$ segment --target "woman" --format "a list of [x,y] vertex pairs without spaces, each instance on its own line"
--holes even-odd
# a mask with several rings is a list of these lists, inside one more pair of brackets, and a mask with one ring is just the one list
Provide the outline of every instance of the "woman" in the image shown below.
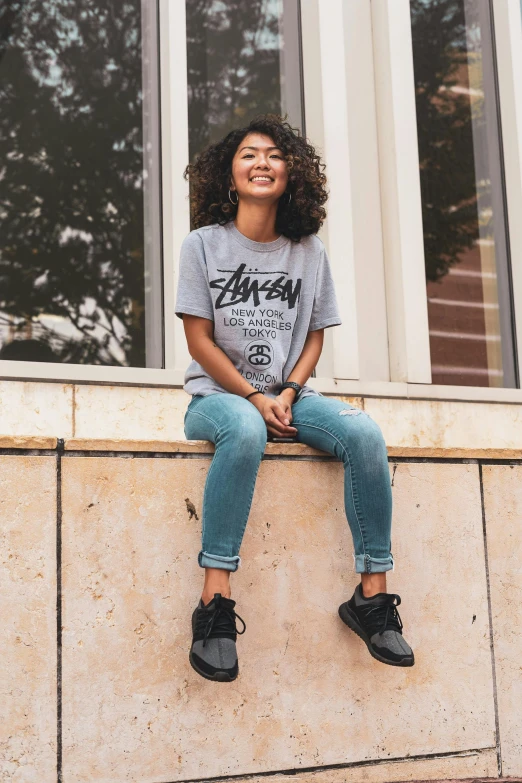
[[373,658],[388,664],[408,667],[414,664],[413,652],[401,635],[402,625],[397,609],[400,597],[386,592],[386,571],[393,568],[390,540],[392,502],[386,448],[379,428],[366,414],[336,399],[326,398],[305,385],[320,358],[325,328],[340,324],[330,267],[324,246],[316,234],[325,219],[326,181],[324,167],[312,146],[277,115],[260,115],[245,128],[231,132],[222,140],[209,146],[184,173],[190,179],[196,228],[185,238],[182,248],[176,314],[182,318],[192,362],[187,370],[184,389],[192,396],[185,418],[186,438],[212,441],[216,448],[206,481],[203,506],[203,540],[198,562],[206,571],[201,600],[193,615],[193,639],[189,662],[200,675],[210,680],[233,681],[238,675],[236,616],[242,622],[231,599],[229,575],[239,567],[239,551],[251,504],[257,474],[268,435],[294,439],[337,456],[344,464],[345,507],[354,542],[356,572],[362,577],[351,599],[338,608],[342,620],[364,640]]

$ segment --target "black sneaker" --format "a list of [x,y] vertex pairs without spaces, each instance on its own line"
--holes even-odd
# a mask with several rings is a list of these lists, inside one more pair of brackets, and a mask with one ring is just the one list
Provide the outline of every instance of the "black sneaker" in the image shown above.
[[[232,599],[223,598],[218,592],[211,601],[205,606],[201,600],[192,617],[193,639],[189,659],[194,670],[203,677],[209,680],[224,682],[230,682],[236,679],[238,672],[238,662],[236,650],[236,642],[237,634],[243,634],[246,628],[244,621],[234,611],[235,603]],[[236,630],[236,616],[244,626],[240,632]]]
[[366,644],[371,655],[377,660],[390,665],[405,667],[414,666],[414,656],[413,652],[402,636],[403,625],[397,609],[401,602],[400,596],[394,594],[380,593],[370,598],[363,597],[361,584],[359,584],[350,600],[339,607],[339,614],[344,623],[363,639]]

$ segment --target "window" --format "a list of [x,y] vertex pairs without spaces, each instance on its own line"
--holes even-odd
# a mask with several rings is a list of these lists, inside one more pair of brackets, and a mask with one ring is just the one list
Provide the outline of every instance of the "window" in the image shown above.
[[0,358],[7,359],[140,367],[162,367],[162,333],[157,44],[156,0],[91,0],[87,3],[68,0],[4,0],[0,10],[0,225]]
[[286,115],[293,126],[303,129],[302,83],[299,32],[299,9],[297,0],[218,0],[203,0],[198,2],[186,1],[187,27],[189,125],[189,155],[191,160],[209,143],[216,141],[232,129],[246,125],[256,114],[271,112]]
[[410,0],[413,47],[430,341],[433,384],[516,387],[517,380],[508,242],[504,188],[492,11],[490,0]]

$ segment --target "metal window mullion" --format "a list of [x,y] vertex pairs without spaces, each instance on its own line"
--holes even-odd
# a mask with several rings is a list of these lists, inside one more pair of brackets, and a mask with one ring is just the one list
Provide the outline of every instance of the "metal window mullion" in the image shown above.
[[189,185],[183,178],[183,172],[189,160],[188,106],[187,93],[187,51],[185,2],[160,1],[161,124],[162,148],[163,235],[164,281],[165,368],[183,373],[190,360],[182,321],[176,317],[174,311],[180,248],[183,240],[190,230]]
[[431,383],[431,372],[421,199],[411,25],[409,0],[371,0],[374,41],[374,57],[380,172],[390,363],[390,380],[414,383]]
[[517,361],[518,367],[522,368],[522,170],[522,22],[520,0],[493,0],[494,29],[502,136],[506,203],[509,228],[509,245],[511,261],[511,274],[514,316],[514,326]]
[[[509,241],[509,228],[506,211],[503,149],[498,87],[498,73],[496,45],[494,39],[494,24],[492,4],[490,0],[485,4],[479,4],[478,9],[481,30],[488,33],[482,35],[482,81],[484,93],[484,114],[490,186],[493,232],[495,248],[497,301],[498,307],[498,324],[494,321],[496,333],[499,328],[501,338],[500,355],[495,362],[501,361],[503,387],[517,388],[517,371],[514,347],[514,327],[512,313],[512,304]],[[484,302],[487,303],[486,294],[487,288],[484,286]],[[488,325],[487,312],[485,321]]]
[[281,110],[282,115],[288,114],[288,120],[294,127],[303,128],[302,94],[301,87],[302,83],[300,41],[299,10],[299,0],[283,0],[280,16],[279,64],[280,70]]
[[142,111],[143,133],[143,158],[144,246],[144,282],[146,367],[162,368],[163,360],[163,278],[161,237],[160,156],[159,141],[160,134],[159,127],[158,40],[159,36],[157,0],[142,0],[141,9],[143,106]]

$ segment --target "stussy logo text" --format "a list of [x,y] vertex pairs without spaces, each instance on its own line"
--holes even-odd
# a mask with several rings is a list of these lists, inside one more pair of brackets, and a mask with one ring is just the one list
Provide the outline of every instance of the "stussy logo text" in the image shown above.
[[252,280],[248,274],[243,276],[246,264],[242,264],[230,276],[228,280],[224,277],[209,282],[210,287],[222,291],[217,298],[215,308],[219,309],[235,305],[239,303],[247,303],[252,296],[253,306],[258,306],[260,302],[259,294],[264,292],[266,301],[279,299],[283,302],[288,302],[288,308],[293,310],[298,300],[301,288],[301,278],[297,279],[294,286],[293,280],[287,279],[282,275],[274,279],[267,279],[260,284],[258,280]]

